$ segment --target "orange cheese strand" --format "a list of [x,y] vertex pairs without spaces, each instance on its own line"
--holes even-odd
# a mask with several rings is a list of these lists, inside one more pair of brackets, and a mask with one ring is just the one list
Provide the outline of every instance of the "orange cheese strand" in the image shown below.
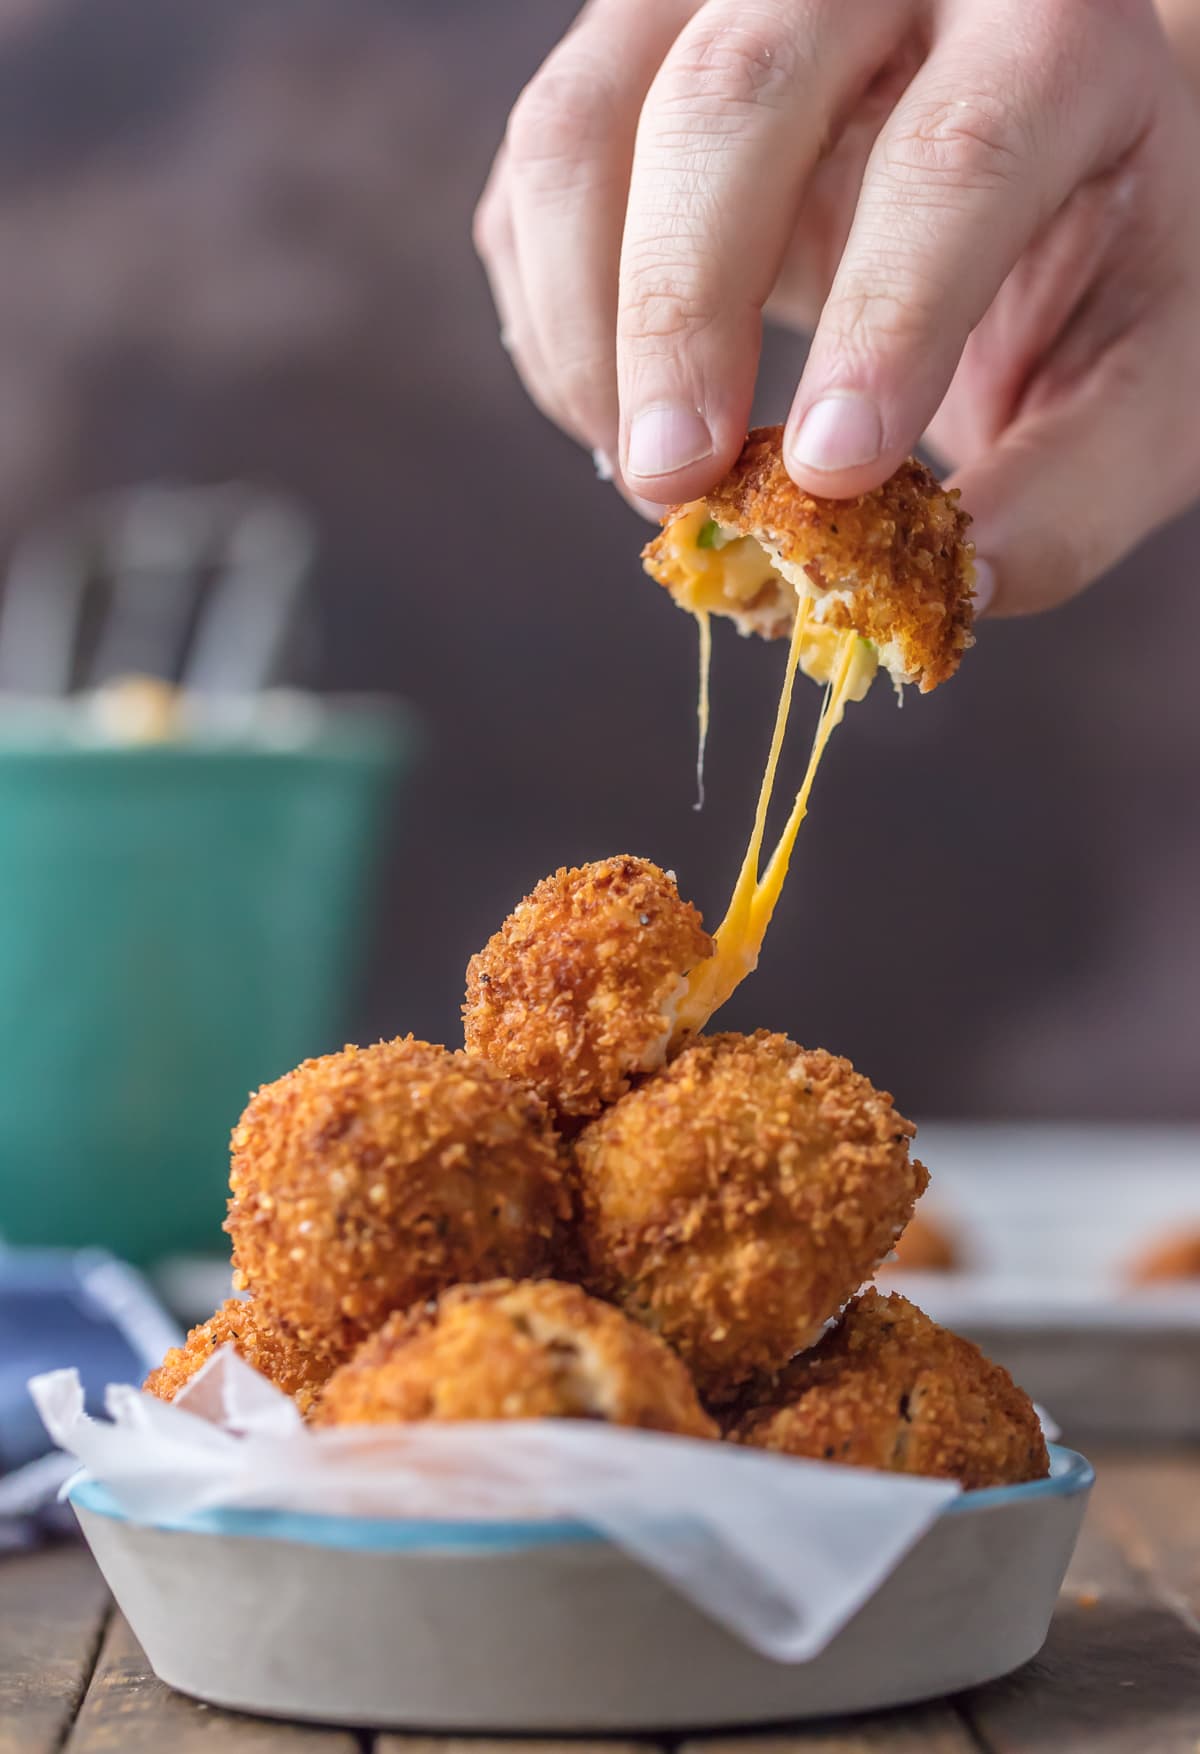
[[676,1014],[671,1046],[701,1029],[755,967],[786,877],[795,840],[804,819],[816,773],[833,730],[841,720],[854,683],[857,639],[853,633],[842,634],[833,676],[822,707],[804,779],[767,870],[759,879],[759,864],[767,816],[787,726],[810,601],[801,596],[793,630],[770,750],[763,776],[752,833],[726,914],[714,937],[715,953],[691,972]]
[[830,688],[823,703],[806,772],[787,821],[766,872],[757,887],[753,903],[755,921],[761,917],[760,943],[773,913],[786,878],[798,831],[807,813],[809,799],[816,774],[832,731],[841,722],[847,697],[855,651],[855,636],[846,633],[843,637],[841,656]]
[[710,713],[710,681],[712,646],[710,613],[705,609],[693,610],[699,636],[699,676],[697,710],[698,733],[696,766],[697,798],[694,809],[698,811],[703,809],[705,798],[704,772]]

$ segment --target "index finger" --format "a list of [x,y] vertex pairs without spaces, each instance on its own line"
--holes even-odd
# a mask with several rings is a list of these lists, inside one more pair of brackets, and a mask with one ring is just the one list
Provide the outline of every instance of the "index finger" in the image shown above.
[[853,90],[875,70],[907,26],[910,7],[900,0],[711,0],[681,32],[653,82],[640,118],[621,255],[617,339],[622,471],[633,491],[660,504],[701,494],[732,464],[748,426],[759,352],[762,308],[774,285],[804,188],[834,117]]

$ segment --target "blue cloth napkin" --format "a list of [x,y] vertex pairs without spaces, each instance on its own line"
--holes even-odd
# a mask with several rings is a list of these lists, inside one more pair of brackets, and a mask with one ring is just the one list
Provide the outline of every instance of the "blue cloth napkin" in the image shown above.
[[104,1391],[111,1382],[139,1383],[170,1346],[180,1343],[181,1333],[138,1273],[103,1251],[27,1251],[0,1247],[0,1547],[26,1544],[64,1525],[56,1493],[74,1465],[55,1455],[26,1388],[34,1374],[71,1365],[79,1370],[90,1412],[103,1412]]

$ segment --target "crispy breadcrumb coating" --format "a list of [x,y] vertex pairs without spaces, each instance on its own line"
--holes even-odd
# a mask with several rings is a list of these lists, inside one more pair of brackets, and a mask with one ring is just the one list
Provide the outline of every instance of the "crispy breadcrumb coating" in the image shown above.
[[230,1298],[207,1321],[191,1329],[183,1346],[171,1349],[142,1385],[145,1391],[165,1401],[173,1401],[181,1389],[222,1345],[231,1342],[241,1357],[286,1394],[294,1398],[301,1413],[306,1414],[333,1367],[332,1362],[313,1353],[273,1324],[262,1308],[252,1300]]
[[702,1409],[685,1367],[666,1345],[613,1308],[586,1295],[579,1287],[551,1281],[518,1283],[501,1281],[485,1285],[455,1287],[433,1304],[393,1316],[329,1381],[316,1412],[316,1423],[336,1425],[424,1420],[590,1419],[695,1437],[716,1438],[716,1426]]
[[927,692],[953,675],[971,641],[974,551],[966,536],[969,520],[959,507],[957,492],[945,492],[922,462],[910,457],[880,489],[848,499],[819,499],[801,490],[787,474],[781,452],[781,426],[753,430],[731,472],[705,499],[669,509],[662,533],[643,550],[644,567],[685,607],[729,615],[743,632],[776,638],[789,635],[795,616],[797,588],[813,594],[812,623],[852,632],[872,642],[893,678]]
[[758,1372],[776,1370],[815,1337],[888,1252],[928,1180],[925,1168],[908,1154],[915,1127],[847,1061],[820,1050],[805,1050],[781,1035],[761,1032],[699,1038],[665,1069],[585,1128],[575,1144],[581,1203],[581,1238],[594,1288],[669,1340],[713,1402],[731,1399]]
[[1034,1405],[1003,1368],[989,1361],[975,1345],[941,1327],[903,1297],[870,1289],[853,1301],[838,1324],[812,1352],[795,1360],[776,1383],[769,1403],[748,1414],[729,1434],[737,1442],[786,1454],[904,1473],[957,1479],[968,1489],[1023,1482],[1046,1476],[1050,1462]]
[[560,1229],[570,1212],[563,1150],[541,1102],[486,1062],[408,1037],[313,1059],[256,1093],[234,1131],[228,1230],[232,1237],[236,1286],[248,1289],[302,1344],[339,1362],[389,1315],[453,1284],[510,1273],[528,1277],[549,1270]]
[[464,1024],[466,1047],[534,1088],[563,1117],[591,1116],[627,1092],[632,1077],[662,1066],[686,974],[713,952],[698,910],[680,898],[674,877],[648,861],[624,854],[574,869],[560,869],[523,900],[468,966]]
[[1128,1273],[1128,1282],[1133,1285],[1144,1285],[1194,1279],[1200,1280],[1200,1229],[1164,1237],[1148,1248],[1133,1261]]
[[895,1244],[893,1257],[882,1264],[877,1278],[896,1272],[953,1272],[961,1265],[958,1247],[952,1234],[937,1220],[918,1209]]

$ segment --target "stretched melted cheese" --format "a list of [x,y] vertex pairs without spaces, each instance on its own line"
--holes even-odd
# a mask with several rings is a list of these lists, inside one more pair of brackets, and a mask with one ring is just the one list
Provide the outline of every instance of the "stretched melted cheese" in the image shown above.
[[700,501],[665,528],[663,535],[674,575],[670,591],[676,603],[693,615],[716,612],[733,620],[742,634],[754,632],[774,636],[788,629],[795,593],[779,575],[772,560],[759,543],[713,524]]
[[694,808],[698,811],[703,808],[705,796],[704,778],[705,758],[710,715],[711,633],[711,615],[705,608],[692,611],[697,624],[699,639],[699,676],[697,710],[698,735],[696,768],[697,798]]
[[[833,730],[841,721],[847,701],[863,699],[878,666],[874,648],[853,633],[832,631],[812,622],[813,594],[796,589],[794,617],[776,719],[748,845],[726,914],[715,935],[715,953],[691,972],[675,1018],[671,1046],[701,1029],[756,967],[767,930],[782,891],[798,831],[806,815],[813,782]],[[695,549],[696,530],[689,531],[691,550],[714,564],[700,564],[688,578],[696,587],[678,598],[702,623],[702,680],[699,716],[703,732],[707,730],[707,622],[715,608],[729,614],[730,598],[747,607],[753,599],[787,586],[757,543],[746,537],[713,552]],[[773,855],[760,877],[760,863],[766,822],[789,718],[796,673],[798,669],[828,686],[804,777]],[[733,549],[737,551],[733,583],[722,588],[722,563]],[[747,552],[757,549],[758,562]]]

